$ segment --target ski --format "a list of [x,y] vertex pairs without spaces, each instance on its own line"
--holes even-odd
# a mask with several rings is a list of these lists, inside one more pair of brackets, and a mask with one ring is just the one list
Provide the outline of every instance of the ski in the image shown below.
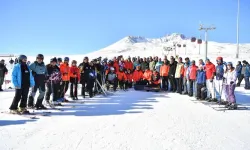
[[44,114],[31,113],[27,114],[14,114],[7,111],[5,112],[0,112],[6,114],[7,114],[20,116],[31,119],[40,119],[36,116],[48,116]]

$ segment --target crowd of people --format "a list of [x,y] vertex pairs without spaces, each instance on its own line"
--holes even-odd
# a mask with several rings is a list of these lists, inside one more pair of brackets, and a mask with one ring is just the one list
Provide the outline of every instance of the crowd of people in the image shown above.
[[[21,55],[18,57],[12,72],[12,82],[15,87],[15,95],[10,108],[11,113],[25,114],[30,112],[26,108],[39,109],[47,109],[43,104],[44,98],[50,107],[55,106],[60,106],[62,102],[70,102],[64,95],[70,87],[70,97],[74,100],[78,100],[78,94],[85,98],[87,93],[90,98],[97,94],[101,94],[106,90],[111,90],[115,91],[118,89],[127,91],[130,87],[143,86],[158,88],[162,91],[169,92],[174,92],[180,94],[187,95],[191,97],[195,96],[197,100],[205,100],[211,102],[217,102],[224,105],[229,109],[237,109],[236,99],[234,92],[236,87],[240,85],[243,79],[245,80],[245,89],[250,89],[249,79],[250,73],[250,67],[247,61],[238,62],[235,67],[232,62],[224,62],[222,57],[217,57],[215,66],[208,58],[204,62],[201,58],[198,63],[188,57],[183,60],[180,56],[176,58],[172,56],[168,59],[166,55],[163,59],[156,57],[150,57],[144,58],[136,57],[132,57],[125,58],[122,56],[115,57],[111,60],[99,58],[89,61],[89,57],[85,57],[82,62],[78,65],[76,60],[70,61],[70,57],[60,58],[51,58],[49,64],[45,65],[43,54],[38,54],[35,62],[28,64],[26,55]],[[0,68],[0,80],[1,86],[4,76],[8,71],[1,61]],[[78,88],[78,84],[81,84],[81,93],[77,94]],[[35,102],[35,96],[38,90],[39,94]],[[31,92],[29,94],[29,88],[32,88]],[[19,101],[20,104],[18,108]]]

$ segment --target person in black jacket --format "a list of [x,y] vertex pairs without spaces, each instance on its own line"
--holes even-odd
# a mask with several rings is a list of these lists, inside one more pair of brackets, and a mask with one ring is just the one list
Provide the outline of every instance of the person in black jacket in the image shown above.
[[8,73],[8,69],[6,67],[4,63],[6,61],[2,60],[0,62],[0,91],[3,91],[2,86],[4,82],[5,75]]
[[60,82],[62,81],[61,76],[60,69],[57,65],[57,60],[56,58],[52,58],[50,61],[50,64],[46,65],[47,71],[48,73],[46,87],[47,87],[45,99],[47,103],[51,104],[50,100],[50,96],[52,93],[52,99],[53,105],[59,105],[61,104],[57,102],[60,97]]
[[100,85],[103,85],[102,84],[102,75],[103,73],[102,72],[103,68],[101,64],[100,63],[100,59],[96,60],[93,61],[95,70],[96,74],[97,72],[97,77],[96,75],[98,82],[101,84],[99,85],[98,83],[94,84],[97,85],[95,87],[95,91],[94,91],[96,95],[98,92],[101,92],[101,89]]
[[91,66],[89,65],[89,61],[88,57],[85,57],[82,63],[81,64],[80,63],[78,67],[80,71],[80,82],[82,85],[81,94],[83,97],[84,99],[85,97],[86,86],[89,76],[89,74],[91,70]]
[[177,62],[176,63],[174,58],[171,58],[170,61],[169,77],[170,85],[170,91],[172,92],[176,92],[176,85],[175,74],[176,70]]

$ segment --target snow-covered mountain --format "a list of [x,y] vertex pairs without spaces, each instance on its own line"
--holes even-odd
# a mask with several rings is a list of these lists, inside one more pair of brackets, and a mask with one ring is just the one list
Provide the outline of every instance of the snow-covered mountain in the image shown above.
[[[125,56],[142,56],[140,57],[149,56],[157,56],[161,57],[164,55],[174,55],[175,53],[174,51],[167,51],[166,48],[169,47],[173,48],[173,44],[178,44],[182,46],[180,47],[176,46],[176,54],[184,57],[187,56],[197,58],[203,58],[205,50],[205,42],[203,41],[200,45],[195,42],[191,42],[191,38],[188,38],[182,34],[174,33],[160,38],[148,38],[137,36],[128,36],[109,46],[97,51],[87,54],[91,58],[95,58],[100,56],[105,57],[111,58],[114,56],[122,55]],[[228,43],[221,43],[210,41],[208,43],[208,57],[213,58],[218,56],[222,56],[228,58],[235,58],[236,52],[236,44]],[[250,57],[250,44],[240,44],[240,59],[246,59]],[[183,47],[184,45],[187,47]]]

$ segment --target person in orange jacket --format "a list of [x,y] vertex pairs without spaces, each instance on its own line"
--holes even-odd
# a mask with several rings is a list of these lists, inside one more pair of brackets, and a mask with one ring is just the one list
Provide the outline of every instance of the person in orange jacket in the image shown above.
[[140,65],[139,65],[135,67],[137,68],[136,69],[133,73],[133,82],[138,85],[142,85],[143,84],[144,86],[144,82],[142,82],[143,77],[143,73],[140,68]]
[[159,72],[155,71],[157,70],[155,68],[151,76],[151,81],[149,82],[151,87],[160,87],[160,76]]
[[127,77],[127,88],[125,84],[125,89],[130,88],[132,88],[132,84],[133,80],[132,82],[133,78],[133,74],[132,74],[130,69],[127,69],[126,75]]
[[78,67],[77,66],[77,61],[75,60],[73,60],[71,65],[69,73],[70,75],[70,84],[71,82],[70,89],[70,97],[74,100],[78,100],[77,92],[78,90],[78,83],[80,80],[80,71]]
[[196,86],[196,82],[195,84],[196,81],[198,66],[197,67],[194,60],[192,60],[191,64],[188,69],[188,76],[187,78],[189,82],[189,96],[192,97],[193,95],[194,90],[194,86]]
[[62,87],[61,92],[62,90],[61,95],[61,97],[62,101],[67,102],[69,101],[65,98],[65,93],[67,92],[69,84],[70,77],[69,72],[70,72],[69,61],[69,57],[65,57],[64,60],[64,64],[63,62],[60,66],[60,71],[62,75],[62,80],[61,89]]
[[149,70],[149,66],[145,66],[145,71],[143,75],[143,81],[145,85],[149,84],[151,82],[152,76],[152,72],[153,71]]
[[162,87],[163,91],[168,91],[169,84],[168,81],[168,75],[170,66],[169,65],[169,61],[166,59],[164,59],[164,61],[161,67],[160,68],[160,77],[162,81]]
[[124,68],[126,69],[130,69],[131,73],[134,69],[133,64],[130,57],[126,60],[125,59]]
[[120,88],[120,89],[125,90],[125,89],[127,82],[127,77],[125,73],[124,72],[122,67],[121,66],[118,72],[117,71],[118,84]]

